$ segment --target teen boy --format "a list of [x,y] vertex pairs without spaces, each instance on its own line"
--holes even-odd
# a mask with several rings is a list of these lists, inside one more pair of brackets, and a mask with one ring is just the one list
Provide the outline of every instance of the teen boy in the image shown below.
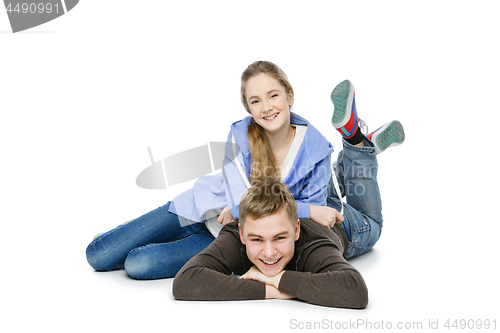
[[240,203],[239,221],[231,222],[224,226],[216,240],[207,248],[191,259],[176,276],[173,283],[173,294],[176,299],[185,300],[245,300],[270,298],[287,299],[295,298],[317,305],[358,309],[366,307],[368,300],[367,286],[359,272],[344,259],[350,242],[337,222],[331,230],[308,219],[298,219],[295,200],[286,186],[276,181],[269,181],[249,188]]

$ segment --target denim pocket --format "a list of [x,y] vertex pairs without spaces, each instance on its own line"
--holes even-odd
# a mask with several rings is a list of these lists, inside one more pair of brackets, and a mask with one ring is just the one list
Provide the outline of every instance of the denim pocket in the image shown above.
[[361,218],[361,219],[358,218],[353,221],[355,222],[358,232],[364,232],[370,230],[370,225],[365,217],[366,216],[364,216],[360,214]]
[[347,258],[357,256],[369,250],[374,245],[370,243],[371,233],[371,225],[367,218],[358,212],[354,210],[348,209],[347,211],[351,240],[349,248],[347,254]]

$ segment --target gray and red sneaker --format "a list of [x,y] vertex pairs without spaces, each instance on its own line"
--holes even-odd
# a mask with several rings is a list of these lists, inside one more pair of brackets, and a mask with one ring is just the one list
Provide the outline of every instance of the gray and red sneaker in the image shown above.
[[359,121],[356,109],[355,100],[355,92],[352,83],[348,80],[344,80],[335,87],[331,94],[330,98],[334,105],[334,112],[331,120],[332,124],[341,134],[343,138],[348,139],[353,137],[358,127],[358,123]]
[[371,133],[366,136],[374,144],[376,153],[379,154],[383,152],[388,148],[392,146],[396,146],[403,143],[405,139],[405,135],[404,130],[402,125],[399,121],[395,120],[384,125],[378,129]]

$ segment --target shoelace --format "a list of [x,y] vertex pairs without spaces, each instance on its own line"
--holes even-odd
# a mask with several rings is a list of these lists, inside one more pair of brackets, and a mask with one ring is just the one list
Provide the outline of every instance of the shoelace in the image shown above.
[[359,118],[359,120],[358,125],[360,129],[362,134],[366,136],[369,132],[369,129],[367,125],[363,120]]
[[340,214],[343,215],[343,206],[342,195],[339,186],[334,169],[333,168],[332,164],[330,164],[331,170],[331,175],[334,185],[336,192],[341,204],[341,209]]

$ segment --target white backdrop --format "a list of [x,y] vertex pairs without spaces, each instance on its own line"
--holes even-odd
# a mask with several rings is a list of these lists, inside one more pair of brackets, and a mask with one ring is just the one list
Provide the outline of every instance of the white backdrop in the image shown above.
[[[2,323],[11,332],[50,330],[54,332],[165,332],[174,330],[293,331],[318,323],[320,330],[357,330],[419,325],[426,330],[456,319],[493,320],[500,326],[498,311],[499,288],[495,275],[498,250],[498,169],[495,132],[499,117],[500,66],[498,6],[496,1],[350,1],[170,1],[82,0],[73,10],[58,19],[26,31],[12,34],[6,13],[0,9],[0,111],[2,222],[1,283]],[[402,122],[406,131],[406,143],[379,156],[379,179],[384,206],[384,231],[373,251],[351,261],[365,277],[371,301],[366,309],[359,311],[325,308],[294,301],[210,302],[179,302],[171,294],[172,279],[141,281],[129,279],[124,271],[97,273],[86,263],[85,248],[94,235],[158,207],[191,185],[187,183],[164,190],[145,190],[135,185],[135,177],[151,163],[146,147],[151,147],[156,160],[209,142],[225,140],[231,123],[246,116],[239,99],[239,79],[242,71],[254,60],[269,60],[278,64],[287,74],[295,90],[295,112],[310,120],[340,150],[342,141],[329,122],[333,108],[328,96],[335,85],[346,78],[355,83],[358,113],[373,129],[394,118]]]

